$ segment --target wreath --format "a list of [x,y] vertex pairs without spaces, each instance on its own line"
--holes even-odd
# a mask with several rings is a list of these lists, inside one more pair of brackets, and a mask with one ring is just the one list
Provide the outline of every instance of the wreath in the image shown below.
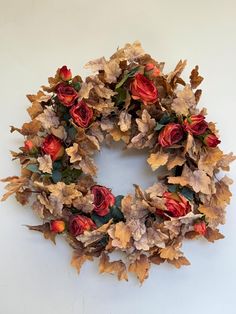
[[[21,175],[6,178],[1,181],[7,182],[5,193],[2,200],[6,200],[10,195],[15,194],[17,201],[24,205],[30,203],[34,212],[43,220],[41,225],[27,227],[31,230],[42,232],[45,238],[55,242],[55,237],[61,234],[73,249],[72,265],[80,272],[81,267],[85,261],[99,258],[99,272],[116,274],[119,280],[128,280],[128,271],[135,273],[141,283],[147,278],[151,264],[160,264],[166,261],[177,268],[190,264],[180,249],[184,238],[191,239],[202,237],[212,242],[224,237],[217,227],[225,222],[225,208],[230,201],[231,193],[229,189],[232,180],[218,172],[229,170],[229,163],[236,158],[232,153],[224,154],[218,146],[220,140],[214,123],[206,121],[206,109],[199,110],[197,106],[202,92],[198,87],[203,79],[199,74],[197,65],[191,72],[188,84],[181,76],[187,62],[180,60],[174,70],[167,74],[163,73],[164,63],[158,62],[145,52],[138,41],[118,49],[108,60],[103,57],[87,63],[85,67],[93,71],[94,75],[89,76],[84,80],[78,75],[73,77],[66,65],[58,69],[55,76],[48,79],[49,86],[43,86],[36,95],[27,95],[31,105],[27,110],[31,118],[30,122],[24,123],[21,128],[11,127],[11,132],[17,131],[25,137],[24,144],[17,152],[12,152],[13,159],[19,159],[21,166]],[[148,150],[147,162],[154,172],[161,167],[163,172],[157,172],[157,182],[146,190],[135,184],[134,194],[114,196],[109,187],[101,186],[95,179],[97,169],[92,157],[99,152],[102,144],[108,145],[113,141],[123,141],[126,150],[131,148]],[[120,260],[114,260],[112,253],[116,251],[121,252]]]

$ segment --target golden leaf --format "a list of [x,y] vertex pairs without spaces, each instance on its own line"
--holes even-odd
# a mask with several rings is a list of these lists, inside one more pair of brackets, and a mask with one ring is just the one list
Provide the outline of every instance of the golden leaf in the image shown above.
[[208,241],[213,243],[213,242],[217,240],[225,238],[223,237],[225,236],[221,234],[218,229],[211,229],[209,226],[206,230],[206,232],[204,236]]
[[199,211],[204,214],[207,218],[212,219],[216,219],[218,216],[219,212],[220,211],[215,208],[208,206],[204,205],[200,205],[198,208]]
[[180,256],[178,259],[168,260],[168,263],[172,264],[174,266],[178,269],[182,266],[186,266],[190,265],[190,264],[189,260],[185,257],[184,256]]
[[190,86],[191,85],[186,85],[182,91],[177,92],[177,98],[174,99],[172,104],[171,107],[177,114],[181,114],[186,116],[192,111],[190,110],[196,106],[196,103],[195,96]]
[[5,188],[8,192],[5,193],[2,198],[1,201],[5,201],[8,197],[15,193],[19,191],[25,186],[27,186],[27,185],[29,181],[27,177],[23,177],[13,176],[14,177],[9,177],[0,180],[2,182],[8,182],[8,183],[5,187]]
[[177,259],[183,254],[173,246],[167,246],[167,247],[160,249],[160,257],[164,259],[171,260],[171,261],[175,259]]
[[39,163],[39,170],[43,172],[43,173],[47,173],[52,174],[52,160],[50,155],[45,155],[42,157],[38,157],[37,160]]
[[101,273],[105,273],[116,274],[119,280],[124,280],[128,281],[128,276],[125,264],[120,260],[111,262],[109,260],[109,256],[104,253],[103,252],[99,262],[99,272]]
[[66,152],[67,154],[70,158],[70,162],[73,163],[79,161],[83,160],[82,159],[81,155],[80,154],[81,151],[79,149],[79,145],[76,143],[74,143],[72,147],[66,148]]
[[205,152],[202,152],[200,158],[198,162],[198,166],[199,170],[203,170],[204,171],[208,174],[212,176],[213,174],[213,172],[218,162],[219,163],[221,159],[222,161],[222,156],[223,154],[221,150],[218,147],[214,148],[210,148],[205,150]]
[[52,184],[48,186],[48,189],[51,193],[51,195],[58,199],[60,202],[66,205],[71,205],[74,199],[80,196],[81,194],[81,192],[76,189],[76,185],[74,183],[67,185],[63,182],[59,182],[56,184]]
[[182,166],[185,162],[185,158],[182,156],[177,154],[175,155],[170,155],[166,166],[167,166],[167,169],[170,170],[177,166]]
[[150,265],[150,264],[149,260],[147,256],[143,254],[141,254],[139,259],[137,259],[132,263],[129,266],[129,271],[135,273],[135,274],[139,280],[141,284],[142,284],[145,279],[147,279],[149,271]]
[[74,251],[71,261],[71,265],[76,268],[76,269],[79,275],[81,268],[85,262],[89,260],[90,261],[94,260],[92,256],[84,255],[84,254],[82,255],[76,251]]
[[111,135],[114,141],[119,141],[121,140],[125,142],[126,143],[130,142],[129,141],[129,132],[127,131],[128,132],[123,132],[117,127],[116,127],[110,131],[110,135]]
[[178,184],[182,186],[186,186],[187,185],[189,181],[188,178],[187,178],[183,176],[178,176],[176,177],[169,177],[168,179],[168,183],[173,184]]
[[112,227],[109,231],[108,229],[108,234],[110,235],[113,240],[112,243],[113,247],[118,247],[122,249],[127,248],[128,245],[130,241],[131,235],[131,231],[129,227],[123,222],[119,222],[112,226]]
[[131,115],[125,111],[123,111],[120,113],[118,125],[120,126],[120,130],[123,132],[125,132],[129,130],[131,126]]
[[168,160],[169,154],[159,151],[159,152],[151,154],[147,161],[151,167],[153,171],[157,170],[160,166],[162,166],[166,164]]

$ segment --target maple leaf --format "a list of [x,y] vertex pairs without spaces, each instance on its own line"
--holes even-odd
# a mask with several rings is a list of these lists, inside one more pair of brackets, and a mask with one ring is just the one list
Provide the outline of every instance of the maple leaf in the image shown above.
[[217,210],[217,208],[212,207],[204,205],[200,205],[198,208],[199,212],[203,213],[206,217],[207,218],[211,219],[215,219],[217,218],[219,214],[219,210]]
[[89,260],[90,261],[94,260],[93,259],[93,258],[94,257],[83,254],[81,256],[81,252],[75,251],[74,250],[73,255],[71,261],[71,265],[76,268],[76,269],[79,275],[81,268],[85,262]]
[[99,262],[99,272],[101,273],[105,273],[116,274],[119,280],[124,280],[128,281],[128,276],[125,264],[120,260],[111,262],[109,260],[109,256],[106,254],[104,253],[103,252]]
[[121,140],[126,143],[130,142],[129,141],[129,137],[130,139],[129,133],[128,131],[124,132],[121,131],[120,128],[119,128],[115,126],[112,130],[109,131],[111,132],[109,132],[112,137],[113,140],[117,142]]
[[191,88],[195,89],[196,88],[200,85],[203,80],[203,77],[200,76],[198,70],[199,68],[197,64],[194,69],[191,71],[190,80]]
[[184,256],[180,256],[179,258],[171,260],[168,260],[168,263],[172,264],[174,266],[178,269],[182,266],[186,266],[190,265],[190,264],[189,260],[185,257]]
[[141,133],[146,134],[154,129],[156,125],[156,122],[154,118],[153,119],[145,108],[142,112],[141,119],[139,118],[136,119],[136,122],[138,126],[138,129]]
[[167,163],[169,156],[170,155],[161,151],[159,151],[156,153],[151,154],[147,161],[151,167],[153,171],[157,170],[159,167],[165,165]]
[[219,165],[219,163],[222,159],[222,155],[223,155],[222,151],[217,147],[215,148],[207,149],[201,153],[201,155],[198,162],[198,166],[199,170],[203,170],[204,171],[211,176],[213,175],[213,172],[217,164]]
[[51,174],[52,172],[52,160],[50,155],[45,155],[42,157],[38,157],[37,160],[39,163],[39,170],[43,172],[43,173],[47,173]]
[[[53,195],[51,195],[48,197],[45,192],[43,192],[37,196],[38,201],[44,206],[44,208],[48,210],[52,215],[56,216],[61,217],[62,213],[63,206],[63,202],[58,198]],[[39,215],[44,215],[44,209],[42,209],[37,205],[35,204],[36,207],[33,208],[37,211],[40,211],[36,213],[38,214],[39,212]]]
[[11,126],[11,133],[15,131],[16,131],[25,136],[29,136],[36,135],[39,131],[41,128],[41,122],[35,119],[28,123],[24,123],[21,129],[13,126]]
[[183,254],[177,249],[175,248],[177,247],[171,246],[167,246],[167,247],[160,249],[160,257],[164,259],[170,260],[171,261],[175,259],[177,259]]
[[97,167],[95,165],[93,160],[87,156],[84,159],[79,162],[79,165],[83,172],[83,173],[93,176],[95,176],[97,171]]
[[36,118],[36,120],[40,121],[42,125],[45,130],[50,130],[52,126],[53,127],[56,128],[59,126],[60,122],[58,117],[52,107],[48,106],[44,109],[43,113],[39,114]]
[[7,191],[3,196],[1,200],[1,201],[5,201],[8,197],[15,193],[19,191],[25,186],[27,186],[29,182],[28,178],[24,177],[12,176],[14,177],[8,177],[0,180],[2,182],[8,182],[8,183],[5,187],[5,188]]
[[111,227],[108,231],[108,233],[111,237],[113,239],[112,244],[113,247],[118,247],[121,249],[127,248],[127,247],[129,244],[131,236],[131,231],[128,225],[121,221],[122,222],[117,223]]
[[87,82],[83,82],[81,85],[81,87],[79,91],[79,97],[82,98],[87,99],[89,98],[90,92],[93,88],[93,83],[91,82],[85,83]]
[[177,166],[182,166],[185,162],[186,161],[184,157],[178,154],[172,154],[171,156],[170,154],[168,161],[166,165],[168,170],[170,170]]
[[143,254],[141,254],[139,259],[137,259],[132,263],[129,266],[129,271],[135,273],[135,274],[139,280],[141,284],[142,284],[145,279],[147,279],[149,271],[150,266],[150,262],[147,256]]
[[182,91],[177,92],[177,98],[174,99],[172,104],[171,107],[177,114],[181,114],[187,116],[196,105],[195,95],[194,94],[190,86],[191,85],[186,85]]
[[236,159],[236,155],[235,157],[232,152],[231,153],[223,155],[222,157],[217,164],[217,166],[221,168],[221,169],[225,171],[229,171],[230,170],[229,165],[232,162]]
[[66,152],[67,154],[70,158],[70,162],[73,163],[77,162],[82,160],[81,153],[80,155],[81,151],[79,148],[79,145],[76,143],[74,143],[73,146],[70,147],[66,149]]
[[55,240],[57,233],[51,231],[50,228],[50,224],[48,223],[43,223],[45,224],[34,226],[26,225],[29,229],[30,230],[37,231],[43,233],[45,239],[49,239],[50,240],[55,244],[56,244],[56,240]]
[[123,111],[120,113],[118,125],[120,126],[120,130],[123,132],[125,132],[129,130],[131,126],[131,115],[125,111]]
[[105,73],[105,78],[106,82],[111,83],[116,83],[117,81],[117,79],[120,75],[122,71],[121,70],[119,66],[119,60],[118,60],[113,59],[105,63],[103,69]]
[[43,108],[41,104],[38,102],[36,101],[32,103],[31,108],[30,106],[27,110],[32,120],[33,119],[37,117],[37,116],[43,112]]
[[59,182],[56,184],[52,184],[47,187],[48,189],[51,193],[51,195],[58,199],[61,203],[67,205],[71,205],[74,199],[75,199],[81,195],[81,192],[76,189],[76,185],[74,183],[67,185],[63,182]]
[[217,240],[225,238],[223,237],[225,236],[221,234],[218,229],[211,229],[209,226],[206,230],[206,232],[204,236],[208,241],[213,243],[213,242]]

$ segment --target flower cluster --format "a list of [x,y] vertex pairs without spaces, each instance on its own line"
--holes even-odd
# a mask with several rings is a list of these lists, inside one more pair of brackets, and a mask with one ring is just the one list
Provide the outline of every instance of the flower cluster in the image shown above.
[[[21,205],[27,205],[32,199],[32,209],[44,222],[37,226],[29,226],[30,230],[42,232],[46,238],[55,242],[55,237],[62,234],[74,251],[72,262],[79,272],[83,262],[99,257],[99,272],[116,274],[119,280],[128,280],[128,271],[135,273],[141,283],[147,278],[151,263],[158,264],[167,262],[178,268],[190,263],[180,249],[184,238],[193,239],[200,236],[211,242],[223,238],[217,226],[224,223],[225,209],[230,200],[231,194],[229,186],[233,181],[226,176],[218,180],[217,173],[222,170],[229,171],[229,165],[235,158],[232,153],[224,154],[218,146],[220,142],[218,132],[213,122],[207,122],[205,109],[199,110],[197,106],[202,92],[198,87],[203,79],[199,74],[197,65],[191,72],[190,81],[186,83],[181,76],[187,61],[180,61],[174,70],[167,74],[163,72],[164,63],[156,61],[142,49],[140,43],[136,42],[116,51],[109,60],[102,58],[90,62],[85,66],[95,73],[84,80],[78,75],[73,76],[72,71],[65,66],[58,69],[55,76],[49,78],[49,86],[43,86],[36,95],[27,95],[32,105],[27,109],[32,121],[23,124],[21,128],[12,127],[11,132],[17,131],[24,136],[24,145],[16,152],[12,152],[13,158],[18,159],[21,165],[21,176],[9,177],[1,181],[7,182],[4,200],[14,193]],[[96,180],[97,168],[94,161],[94,157],[105,143],[109,145],[112,141],[122,141],[127,149],[145,149],[148,153],[147,162],[154,172],[163,167],[164,172],[152,186],[145,190],[136,184],[134,194],[114,196],[110,187],[101,186]],[[114,251],[121,251],[126,254],[128,263],[122,260],[109,262],[109,254]]]

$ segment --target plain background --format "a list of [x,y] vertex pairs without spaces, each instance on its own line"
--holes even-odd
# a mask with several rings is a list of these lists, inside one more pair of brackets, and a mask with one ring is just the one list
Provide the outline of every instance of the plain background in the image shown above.
[[[236,151],[235,131],[236,97],[235,89],[236,57],[236,0],[215,1],[203,0],[196,1],[186,0],[173,1],[145,0],[110,0],[88,1],[76,0],[6,1],[0,0],[0,129],[1,133],[0,158],[0,177],[17,174],[19,169],[16,163],[12,163],[8,151],[17,149],[23,141],[19,135],[9,133],[9,125],[21,126],[28,118],[25,109],[29,104],[24,94],[36,92],[41,84],[45,84],[48,76],[53,74],[57,68],[65,64],[72,68],[74,74],[79,73],[84,76],[89,73],[83,70],[85,62],[98,57],[111,55],[118,46],[139,39],[147,52],[160,61],[167,61],[166,70],[172,69],[181,57],[188,59],[188,66],[185,73],[186,77],[196,64],[200,64],[200,72],[205,78],[202,87],[204,91],[200,105],[208,108],[209,119],[217,122],[221,131],[222,147],[225,152]],[[40,223],[28,207],[23,208],[12,198],[1,206],[0,229],[0,314],[93,314],[135,314],[211,313],[218,314],[223,313],[234,314],[236,306],[235,290],[236,274],[235,197],[227,211],[227,224],[220,229],[227,237],[213,245],[202,241],[185,242],[184,249],[186,256],[192,261],[192,266],[177,270],[167,265],[152,267],[149,278],[141,287],[135,278],[131,276],[129,282],[118,282],[115,277],[108,275],[98,275],[97,263],[90,263],[83,268],[79,277],[70,265],[71,249],[60,239],[56,247],[42,238],[40,234],[28,231],[23,225]],[[100,168],[99,181],[113,188],[114,194],[132,192],[132,183],[140,183],[144,188],[156,179],[145,164],[145,154],[124,154],[117,148],[110,152],[104,149],[97,161]],[[236,164],[231,169],[231,177],[236,179]]]

